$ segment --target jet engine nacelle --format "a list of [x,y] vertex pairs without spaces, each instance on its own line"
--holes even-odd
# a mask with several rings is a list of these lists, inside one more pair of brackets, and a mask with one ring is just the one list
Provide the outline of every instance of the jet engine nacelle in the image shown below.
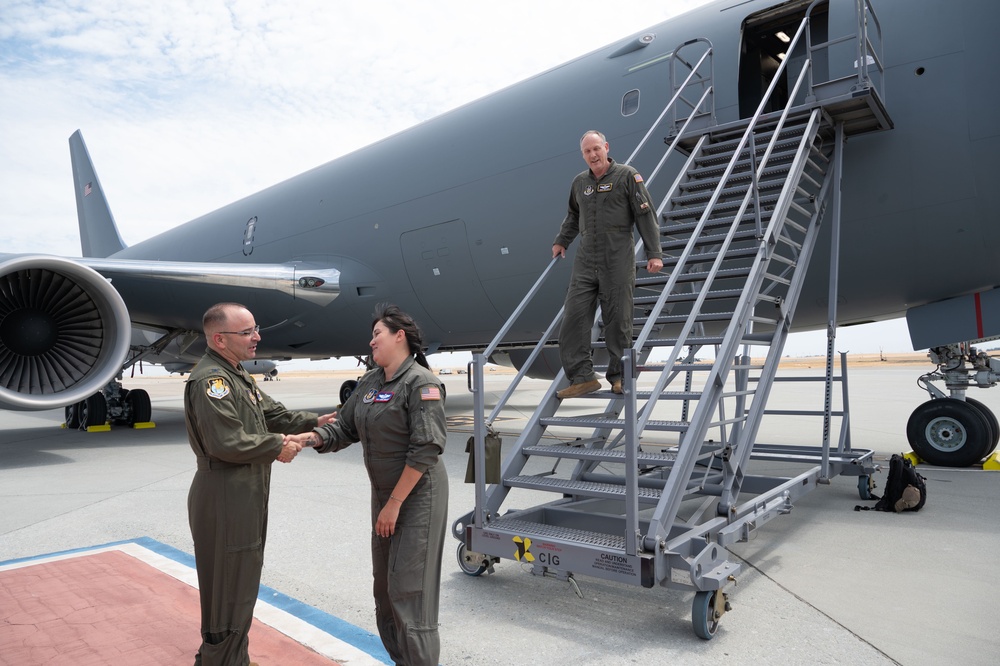
[[131,325],[127,307],[118,292],[97,272],[70,259],[43,255],[0,255],[0,409],[25,411],[53,409],[82,401],[99,391],[119,374],[129,350]]

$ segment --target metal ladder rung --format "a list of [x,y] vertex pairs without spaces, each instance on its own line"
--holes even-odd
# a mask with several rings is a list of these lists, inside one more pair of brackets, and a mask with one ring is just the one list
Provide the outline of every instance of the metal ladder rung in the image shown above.
[[790,280],[784,277],[767,272],[765,272],[764,275],[765,280],[778,283],[787,286],[791,284]]

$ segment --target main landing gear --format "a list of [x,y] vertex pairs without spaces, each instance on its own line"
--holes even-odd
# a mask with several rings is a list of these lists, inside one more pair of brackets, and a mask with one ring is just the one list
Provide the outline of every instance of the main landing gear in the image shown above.
[[[931,400],[920,405],[910,416],[906,430],[908,440],[914,452],[923,460],[934,465],[954,467],[966,467],[977,463],[992,453],[1000,440],[1000,424],[991,410],[979,401],[966,397],[966,389],[970,387],[988,388],[994,386],[1000,378],[1000,360],[988,356],[965,343],[930,349],[929,356],[938,366],[934,372],[923,375],[918,382],[931,396]],[[932,384],[933,380],[944,380],[950,396]]]
[[112,381],[101,391],[90,396],[85,400],[65,407],[65,424],[67,428],[86,430],[93,427],[102,426],[109,422],[118,425],[125,425],[130,427],[151,422],[151,401],[148,393],[142,389],[126,390],[118,381]]

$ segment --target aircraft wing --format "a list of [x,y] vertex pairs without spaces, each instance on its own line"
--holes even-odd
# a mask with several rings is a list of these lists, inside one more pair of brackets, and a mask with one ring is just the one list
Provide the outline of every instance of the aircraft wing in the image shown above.
[[285,264],[242,264],[146,261],[99,258],[72,259],[52,256],[0,254],[0,316],[4,330],[0,332],[0,408],[19,410],[49,409],[86,399],[116,377],[133,349],[133,326],[154,328],[165,332],[147,351],[160,352],[173,341],[185,348],[200,336],[200,313],[213,302],[225,300],[286,302],[290,320],[303,301],[322,307],[336,299],[340,289],[340,272],[333,268],[297,262]]

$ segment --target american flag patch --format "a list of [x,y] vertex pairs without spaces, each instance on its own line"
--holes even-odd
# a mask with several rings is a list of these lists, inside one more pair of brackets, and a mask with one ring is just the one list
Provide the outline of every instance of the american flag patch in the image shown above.
[[635,173],[637,174],[634,174],[634,179],[636,183],[642,183],[643,179],[642,177],[639,173]]
[[421,401],[432,400],[440,400],[441,396],[439,388],[435,387],[422,387],[420,390]]

